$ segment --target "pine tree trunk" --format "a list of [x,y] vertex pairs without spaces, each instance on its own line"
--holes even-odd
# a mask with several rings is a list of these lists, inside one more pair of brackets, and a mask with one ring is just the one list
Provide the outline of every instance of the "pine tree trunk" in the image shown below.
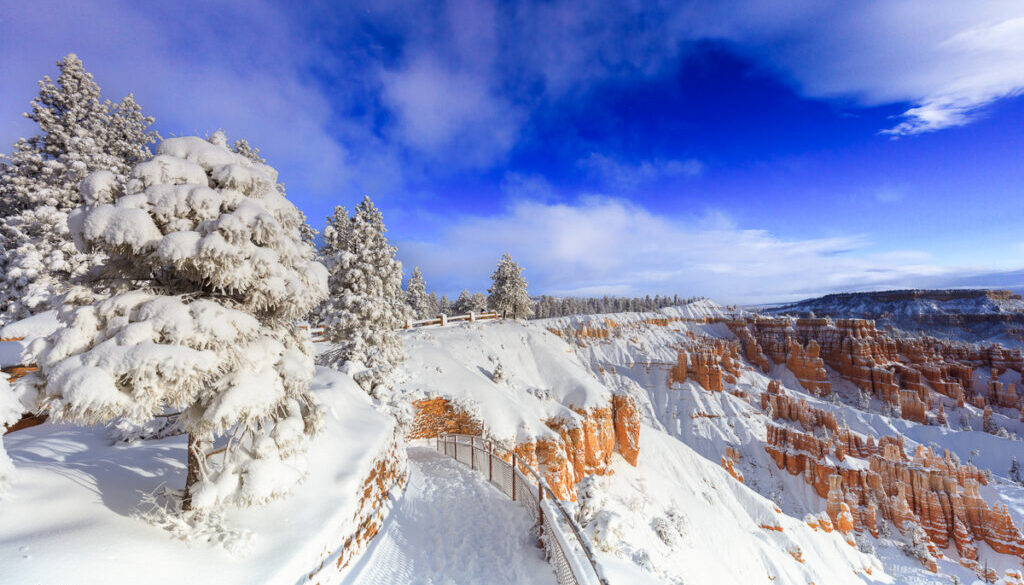
[[182,507],[183,511],[188,511],[192,509],[192,486],[200,480],[200,465],[201,447],[199,439],[193,434],[189,432],[188,439],[187,476],[185,490],[182,502]]

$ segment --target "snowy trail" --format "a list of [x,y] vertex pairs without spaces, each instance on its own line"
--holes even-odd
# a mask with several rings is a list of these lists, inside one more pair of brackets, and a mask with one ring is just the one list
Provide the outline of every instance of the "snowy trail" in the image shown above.
[[427,447],[409,447],[409,480],[404,493],[377,536],[341,581],[341,585],[395,585],[556,584],[555,576],[530,530],[532,524],[527,512],[508,499],[477,472]]

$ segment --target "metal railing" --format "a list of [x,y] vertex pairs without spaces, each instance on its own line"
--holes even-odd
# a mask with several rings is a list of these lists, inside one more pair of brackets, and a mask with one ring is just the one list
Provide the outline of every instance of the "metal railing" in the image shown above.
[[561,585],[608,585],[594,554],[592,546],[576,522],[540,475],[513,452],[478,436],[453,434],[436,437],[436,450],[488,476],[488,480],[514,501],[523,505],[530,514],[539,530],[541,543]]

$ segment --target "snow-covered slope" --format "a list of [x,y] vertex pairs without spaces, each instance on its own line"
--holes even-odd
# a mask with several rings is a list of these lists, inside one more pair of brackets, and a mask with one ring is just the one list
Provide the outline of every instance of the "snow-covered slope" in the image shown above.
[[[425,328],[404,333],[403,338],[407,359],[401,367],[403,377],[397,388],[405,404],[427,397],[442,396],[452,400],[464,411],[485,422],[488,435],[501,442],[521,443],[555,435],[542,421],[559,417],[578,419],[577,411],[606,406],[610,400],[611,393],[559,338],[537,327],[527,327],[511,321],[471,325],[467,323],[441,328]],[[493,374],[499,365],[505,379],[496,384]]]
[[[729,475],[717,462],[717,452],[740,435],[764,432],[762,427],[730,429],[752,407],[728,395],[712,408],[738,417],[727,426],[728,436],[713,438],[667,430],[658,414],[678,411],[677,405],[665,407],[653,398],[664,394],[655,382],[659,375],[644,379],[645,362],[674,360],[673,344],[688,330],[707,330],[728,336],[728,329],[720,325],[701,325],[683,320],[671,322],[674,328],[646,324],[646,320],[671,318],[698,321],[725,314],[720,307],[703,300],[699,306],[671,308],[661,313],[584,316],[529,322],[479,323],[427,329],[403,334],[407,360],[397,402],[407,403],[430,396],[445,396],[483,423],[483,433],[504,442],[523,443],[554,434],[545,421],[606,402],[609,395],[622,392],[641,400],[645,421],[641,424],[639,459],[635,468],[616,452],[608,473],[589,476],[578,485],[579,500],[575,505],[585,530],[597,545],[602,562],[610,567],[628,565],[663,583],[835,583],[890,582],[878,560],[851,547],[839,534],[813,531],[797,516],[778,508],[772,501]],[[596,327],[608,320],[617,322],[622,336],[581,349],[547,330],[586,323]],[[492,372],[500,362],[505,380],[495,385]],[[616,374],[602,367],[616,363],[621,367]],[[630,338],[637,331],[648,333],[643,340]]]
[[[717,468],[727,457],[744,478],[745,486],[779,508],[784,519],[804,519],[808,514],[818,516],[825,510],[825,500],[803,479],[780,470],[765,450],[767,427],[774,422],[761,409],[760,399],[772,379],[781,382],[783,389],[812,407],[833,414],[853,432],[900,437],[909,454],[920,445],[930,446],[939,454],[945,448],[965,462],[970,461],[993,472],[993,483],[980,487],[983,500],[1007,505],[1014,523],[1020,525],[1024,517],[1024,487],[1006,476],[1013,458],[1022,459],[1024,449],[1015,435],[1002,437],[976,430],[958,430],[881,415],[877,400],[869,413],[857,407],[858,388],[828,368],[834,394],[829,401],[807,392],[785,364],[773,364],[766,374],[742,357],[735,357],[738,371],[734,381],[726,381],[724,391],[710,391],[695,380],[693,373],[683,383],[669,381],[680,347],[690,352],[708,350],[716,342],[736,342],[736,335],[718,318],[722,312],[696,312],[672,308],[659,313],[556,318],[533,323],[557,332],[572,342],[577,354],[609,387],[628,391],[641,402],[639,410],[645,417],[639,468],[596,480],[598,485],[616,484],[640,470],[637,481],[649,485],[655,476],[670,475],[671,465],[662,460],[643,473],[652,436],[660,437],[656,458],[681,447],[702,457],[700,467]],[[907,538],[892,529],[892,535],[874,538],[864,533],[857,536],[859,548],[869,552],[863,566],[872,573],[860,572],[858,579],[921,583],[941,582],[953,576],[968,583],[977,575],[956,563],[956,549],[948,550],[938,567],[944,578],[932,573],[903,551]],[[632,527],[622,539],[632,545],[648,542],[639,558],[657,569],[670,566],[669,571],[693,570],[690,561],[680,565],[679,554],[658,545],[640,526],[656,517],[658,507],[641,498],[621,509],[622,525]],[[1013,555],[996,554],[983,545],[981,555],[999,577],[1020,566]],[[1015,418],[1016,409],[997,410],[992,418],[1015,434],[1024,428]],[[838,582],[846,576],[829,557],[832,569],[821,581],[807,575],[814,582]],[[981,389],[987,384],[989,368],[979,367],[974,372]],[[1010,369],[999,376],[1004,383],[1020,383],[1018,373]],[[718,533],[736,522],[727,512],[719,517]],[[687,582],[709,582],[710,574],[691,573]],[[968,404],[961,410],[973,413],[975,429],[982,412]],[[730,574],[728,583],[749,579],[748,575]],[[669,489],[647,490],[653,493],[680,493]],[[616,510],[617,506],[601,502],[601,509]],[[732,478],[721,469],[714,469],[726,478]],[[801,582],[790,576],[782,582]],[[792,530],[782,521],[785,534]],[[824,559],[831,553],[817,553]]]
[[312,389],[328,409],[327,428],[309,450],[310,475],[289,498],[260,507],[234,510],[225,518],[226,530],[209,535],[215,542],[174,540],[169,532],[135,517],[142,510],[139,494],[152,492],[162,486],[184,486],[185,439],[181,437],[146,441],[130,446],[111,446],[105,428],[47,424],[10,434],[2,439],[17,469],[15,483],[0,505],[0,583],[78,584],[103,583],[274,585],[299,582],[324,567],[334,569],[332,556],[356,527],[364,479],[393,442],[394,419],[374,409],[365,393],[346,375],[320,368]]
[[[656,312],[577,316],[525,322],[478,322],[401,332],[406,360],[396,372],[393,391],[374,404],[347,374],[319,369],[316,392],[330,407],[330,425],[311,450],[311,475],[291,498],[260,508],[231,512],[226,525],[253,534],[253,541],[225,531],[213,536],[251,546],[247,554],[230,554],[217,544],[173,541],[167,532],[135,518],[140,491],[183,484],[183,441],[177,437],[112,448],[103,429],[48,424],[11,434],[3,440],[18,469],[17,482],[0,508],[0,583],[129,581],[148,567],[179,563],[174,572],[154,574],[150,582],[297,583],[312,571],[321,583],[389,582],[397,585],[464,578],[473,583],[497,557],[521,570],[522,579],[547,579],[524,523],[516,508],[468,471],[414,447],[413,485],[382,510],[394,514],[363,557],[339,559],[338,549],[355,528],[362,482],[396,435],[416,432],[423,404],[442,398],[450,407],[437,416],[450,416],[535,461],[542,471],[569,458],[571,430],[583,434],[585,455],[568,466],[570,507],[594,545],[611,584],[664,583],[832,584],[973,582],[975,572],[958,564],[954,545],[937,551],[937,575],[911,555],[910,540],[882,519],[883,532],[825,530],[826,500],[804,474],[779,468],[766,446],[770,427],[781,425],[824,440],[831,433],[776,419],[761,404],[773,381],[806,407],[832,415],[853,433],[899,437],[908,453],[926,444],[991,471],[991,480],[979,490],[984,501],[1006,504],[1014,524],[1024,524],[1024,488],[1008,476],[1012,456],[1024,460],[1015,408],[999,408],[992,418],[1009,432],[997,434],[918,423],[882,414],[877,401],[858,405],[858,390],[835,370],[825,369],[834,393],[826,399],[809,392],[784,360],[762,370],[741,351],[733,319],[749,315],[703,301]],[[692,370],[683,382],[673,378],[681,351],[729,354],[733,362],[719,389],[708,388]],[[616,405],[623,400],[634,406],[637,450],[630,455],[621,439]],[[1020,562],[978,541],[978,554],[1002,576]],[[479,545],[497,546],[486,558],[451,566]],[[1018,371],[999,372],[1003,383],[1021,383]],[[991,369],[979,365],[974,373],[982,387]],[[841,463],[853,469],[867,461],[848,456]],[[963,410],[980,419],[980,410],[968,403]]]

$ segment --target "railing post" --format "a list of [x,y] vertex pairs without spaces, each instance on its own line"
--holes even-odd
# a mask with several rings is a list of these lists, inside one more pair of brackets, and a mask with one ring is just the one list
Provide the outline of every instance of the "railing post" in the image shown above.
[[469,316],[469,322],[473,323],[476,320],[474,311],[470,311]]
[[542,482],[539,479],[538,484],[538,501],[539,523],[539,535],[538,535],[540,542],[542,548],[543,546],[544,524],[544,514],[543,503],[545,490]]
[[513,451],[512,456],[512,471],[511,475],[512,487],[512,500],[516,502],[516,462],[517,456]]
[[489,482],[493,483],[493,449],[492,445],[488,442],[488,466]]
[[471,437],[471,469],[475,469],[475,437]]
[[447,315],[445,314],[441,314],[439,315],[440,321],[440,326],[446,326],[447,322]]

